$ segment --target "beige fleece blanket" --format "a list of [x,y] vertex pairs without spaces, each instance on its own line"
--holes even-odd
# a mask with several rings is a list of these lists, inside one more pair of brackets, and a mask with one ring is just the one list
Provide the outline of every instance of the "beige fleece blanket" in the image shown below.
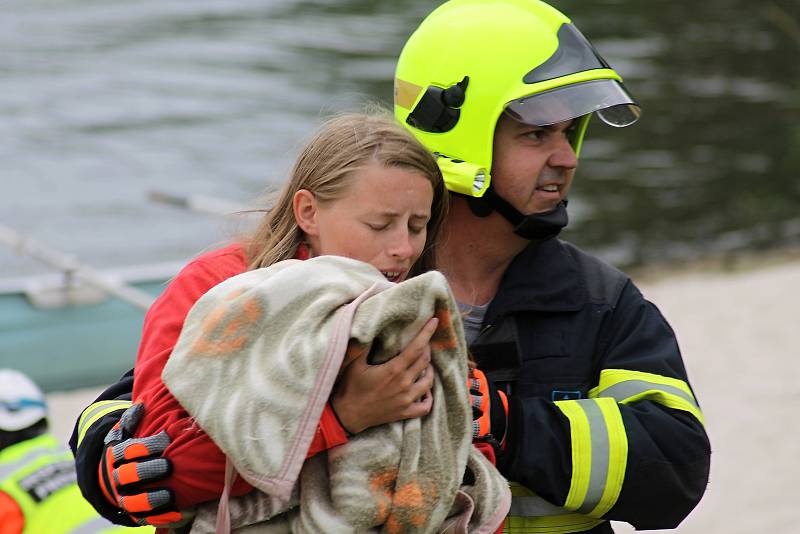
[[[230,501],[231,526],[244,532],[390,532],[492,532],[503,520],[511,502],[507,483],[491,464],[471,446],[471,413],[466,386],[467,354],[457,306],[442,274],[433,271],[398,284],[389,283],[373,266],[346,258],[326,256],[303,261],[289,260],[231,278],[205,294],[190,311],[179,340],[162,376],[167,387],[227,456],[239,474],[260,491]],[[341,365],[368,350],[371,362],[382,363],[401,351],[433,315],[441,320],[431,343],[434,372],[433,408],[428,416],[372,428],[342,444],[305,462],[306,453]],[[191,532],[213,532],[218,505],[212,503],[199,508]],[[462,485],[468,466],[475,483]]]

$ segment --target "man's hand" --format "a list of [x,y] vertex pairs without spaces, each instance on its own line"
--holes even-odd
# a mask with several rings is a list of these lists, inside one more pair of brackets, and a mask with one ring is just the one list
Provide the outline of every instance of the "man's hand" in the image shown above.
[[467,380],[473,412],[473,441],[486,442],[492,446],[496,455],[504,448],[507,425],[508,411],[508,403],[505,393],[497,389],[491,380],[479,369],[475,368],[469,370],[469,376]]
[[431,318],[404,350],[387,362],[377,365],[367,364],[367,354],[358,357],[344,368],[330,401],[341,423],[349,433],[355,434],[373,426],[426,415],[430,412],[433,400],[431,393],[434,377],[429,342],[438,325],[438,319]]
[[173,492],[166,488],[142,488],[141,485],[165,479],[172,473],[172,466],[168,459],[161,457],[163,452],[170,443],[170,439],[165,431],[143,438],[132,438],[143,412],[144,408],[142,404],[134,404],[123,413],[120,420],[109,432],[104,440],[105,446],[98,470],[100,487],[106,499],[113,505],[123,510],[139,525],[149,525],[157,527],[179,526],[189,519],[190,514],[181,512],[176,508]]

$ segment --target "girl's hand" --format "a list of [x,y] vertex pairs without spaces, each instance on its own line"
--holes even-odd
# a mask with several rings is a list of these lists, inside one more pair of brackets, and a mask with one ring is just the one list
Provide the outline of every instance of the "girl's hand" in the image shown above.
[[426,415],[430,412],[433,400],[431,392],[434,378],[429,342],[438,325],[438,318],[432,318],[423,327],[414,339],[394,358],[382,364],[374,365],[367,363],[367,354],[358,357],[343,368],[330,401],[340,421],[348,432],[355,434],[373,426]]

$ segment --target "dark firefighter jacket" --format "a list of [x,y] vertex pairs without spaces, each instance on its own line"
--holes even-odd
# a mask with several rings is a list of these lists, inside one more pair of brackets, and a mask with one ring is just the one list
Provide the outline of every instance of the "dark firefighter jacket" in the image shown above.
[[709,477],[710,447],[703,423],[703,417],[690,387],[674,333],[657,308],[646,300],[626,275],[566,242],[554,238],[530,246],[511,263],[486,314],[481,332],[470,348],[480,368],[509,394],[509,428],[505,454],[501,455],[499,468],[512,481],[513,503],[508,532],[612,532],[605,518],[627,522],[639,529],[675,528],[702,498]]

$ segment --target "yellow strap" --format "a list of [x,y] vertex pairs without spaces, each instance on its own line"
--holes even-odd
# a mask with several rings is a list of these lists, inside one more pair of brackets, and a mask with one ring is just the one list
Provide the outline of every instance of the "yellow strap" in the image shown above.
[[592,518],[576,514],[571,514],[567,515],[546,517],[516,517],[510,516],[506,518],[503,530],[503,534],[568,534],[582,532],[589,530],[605,522],[605,520]]
[[593,518],[579,514],[571,513],[563,508],[552,504],[546,501],[527,488],[513,481],[508,483],[512,494],[512,503],[509,515],[505,520],[503,532],[509,534],[563,534],[581,532],[592,528],[604,522],[604,520]]
[[105,400],[94,403],[88,407],[82,412],[78,425],[78,438],[77,447],[80,447],[87,431],[97,420],[112,412],[119,410],[125,410],[132,405],[132,401],[110,400]]

